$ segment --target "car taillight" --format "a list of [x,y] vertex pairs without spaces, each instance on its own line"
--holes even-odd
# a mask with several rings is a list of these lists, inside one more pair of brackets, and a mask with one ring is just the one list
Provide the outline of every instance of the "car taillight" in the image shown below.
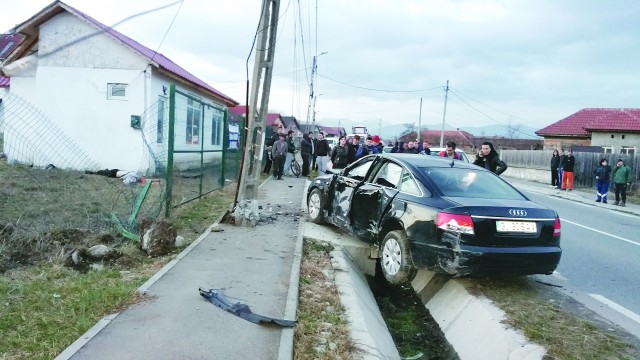
[[561,224],[559,218],[556,218],[555,220],[554,227],[554,231],[553,236],[555,237],[560,236],[561,232]]
[[437,216],[437,227],[443,230],[455,232],[465,234],[469,234],[474,235],[474,230],[473,221],[470,215],[466,215],[452,214],[443,212],[439,212]]

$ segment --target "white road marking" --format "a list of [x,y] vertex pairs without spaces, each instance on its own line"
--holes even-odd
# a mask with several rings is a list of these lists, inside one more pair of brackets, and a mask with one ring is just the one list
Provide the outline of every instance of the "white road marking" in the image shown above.
[[561,222],[564,222],[572,224],[592,231],[611,237],[634,245],[640,246],[640,243],[618,236],[601,231],[593,228],[589,227],[561,218]]
[[612,301],[601,295],[597,294],[588,294],[593,298],[598,301],[606,305],[624,315],[634,321],[640,324],[640,316],[632,311]]
[[[546,196],[553,199],[554,198],[560,200],[568,198],[555,196],[542,191],[538,191],[537,189],[533,188],[527,188],[522,190],[537,194],[537,195]],[[619,210],[617,209],[611,209],[604,207],[599,207],[594,204],[578,202],[574,202],[574,204],[589,208],[591,209],[596,208],[604,210]],[[632,218],[637,218],[638,216],[634,214],[629,214],[625,212],[619,211],[617,215],[625,216]]]

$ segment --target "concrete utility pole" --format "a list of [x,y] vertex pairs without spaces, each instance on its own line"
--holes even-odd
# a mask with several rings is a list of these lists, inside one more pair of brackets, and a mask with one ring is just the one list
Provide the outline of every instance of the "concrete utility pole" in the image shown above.
[[444,109],[442,125],[441,131],[440,144],[440,148],[444,147],[443,145],[444,135],[444,131],[446,114],[447,102],[449,87],[449,81],[448,79],[446,84],[445,91],[445,96]]
[[327,52],[323,52],[318,55],[313,57],[312,64],[312,68],[310,86],[310,93],[309,106],[307,116],[307,126],[309,123],[309,119],[311,116],[311,123],[314,130],[314,135],[317,135],[317,132],[315,130],[315,117],[316,113],[315,109],[316,101],[317,97],[314,92],[314,82],[317,76],[317,58],[322,55],[327,54]]
[[[263,0],[262,13],[259,24],[253,75],[253,80],[250,99],[247,111],[246,126],[247,131],[244,143],[244,155],[240,178],[239,191],[237,197],[237,201],[257,199],[258,187],[260,178],[263,142],[265,134],[265,121],[268,110],[269,98],[273,69],[280,0]],[[256,105],[260,96],[260,108]],[[264,71],[264,79],[262,76]]]
[[421,125],[422,107],[422,103],[423,99],[421,97],[420,99],[420,108],[419,113],[418,130],[418,138],[420,142],[421,144],[422,142]]

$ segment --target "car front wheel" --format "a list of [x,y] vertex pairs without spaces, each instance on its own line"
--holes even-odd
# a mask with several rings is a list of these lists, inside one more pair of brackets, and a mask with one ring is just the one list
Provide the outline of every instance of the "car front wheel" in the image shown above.
[[307,207],[309,218],[311,222],[318,224],[324,223],[324,219],[322,209],[322,194],[319,188],[313,189],[308,198]]
[[392,284],[400,284],[410,282],[415,276],[417,271],[413,264],[410,247],[409,239],[404,231],[396,230],[387,233],[381,245],[381,257],[380,259],[382,272],[388,282]]

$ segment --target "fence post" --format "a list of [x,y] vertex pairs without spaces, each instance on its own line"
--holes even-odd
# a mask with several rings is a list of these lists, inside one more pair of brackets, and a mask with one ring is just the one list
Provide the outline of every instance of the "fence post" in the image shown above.
[[219,185],[223,188],[225,184],[226,157],[228,152],[229,131],[228,116],[228,108],[224,110],[223,123],[223,134],[222,151],[221,168],[219,180]]
[[202,193],[204,174],[204,148],[205,136],[204,138],[205,130],[205,104],[201,103],[202,112],[201,120],[201,124],[199,138],[201,147],[200,152],[200,167],[199,186],[199,190],[198,195],[202,197],[203,191]]
[[165,218],[169,218],[171,213],[172,194],[173,176],[173,159],[175,143],[175,110],[176,106],[175,101],[176,96],[175,91],[176,91],[175,84],[170,84],[169,109],[169,118],[168,141],[167,161],[166,184],[165,216]]

